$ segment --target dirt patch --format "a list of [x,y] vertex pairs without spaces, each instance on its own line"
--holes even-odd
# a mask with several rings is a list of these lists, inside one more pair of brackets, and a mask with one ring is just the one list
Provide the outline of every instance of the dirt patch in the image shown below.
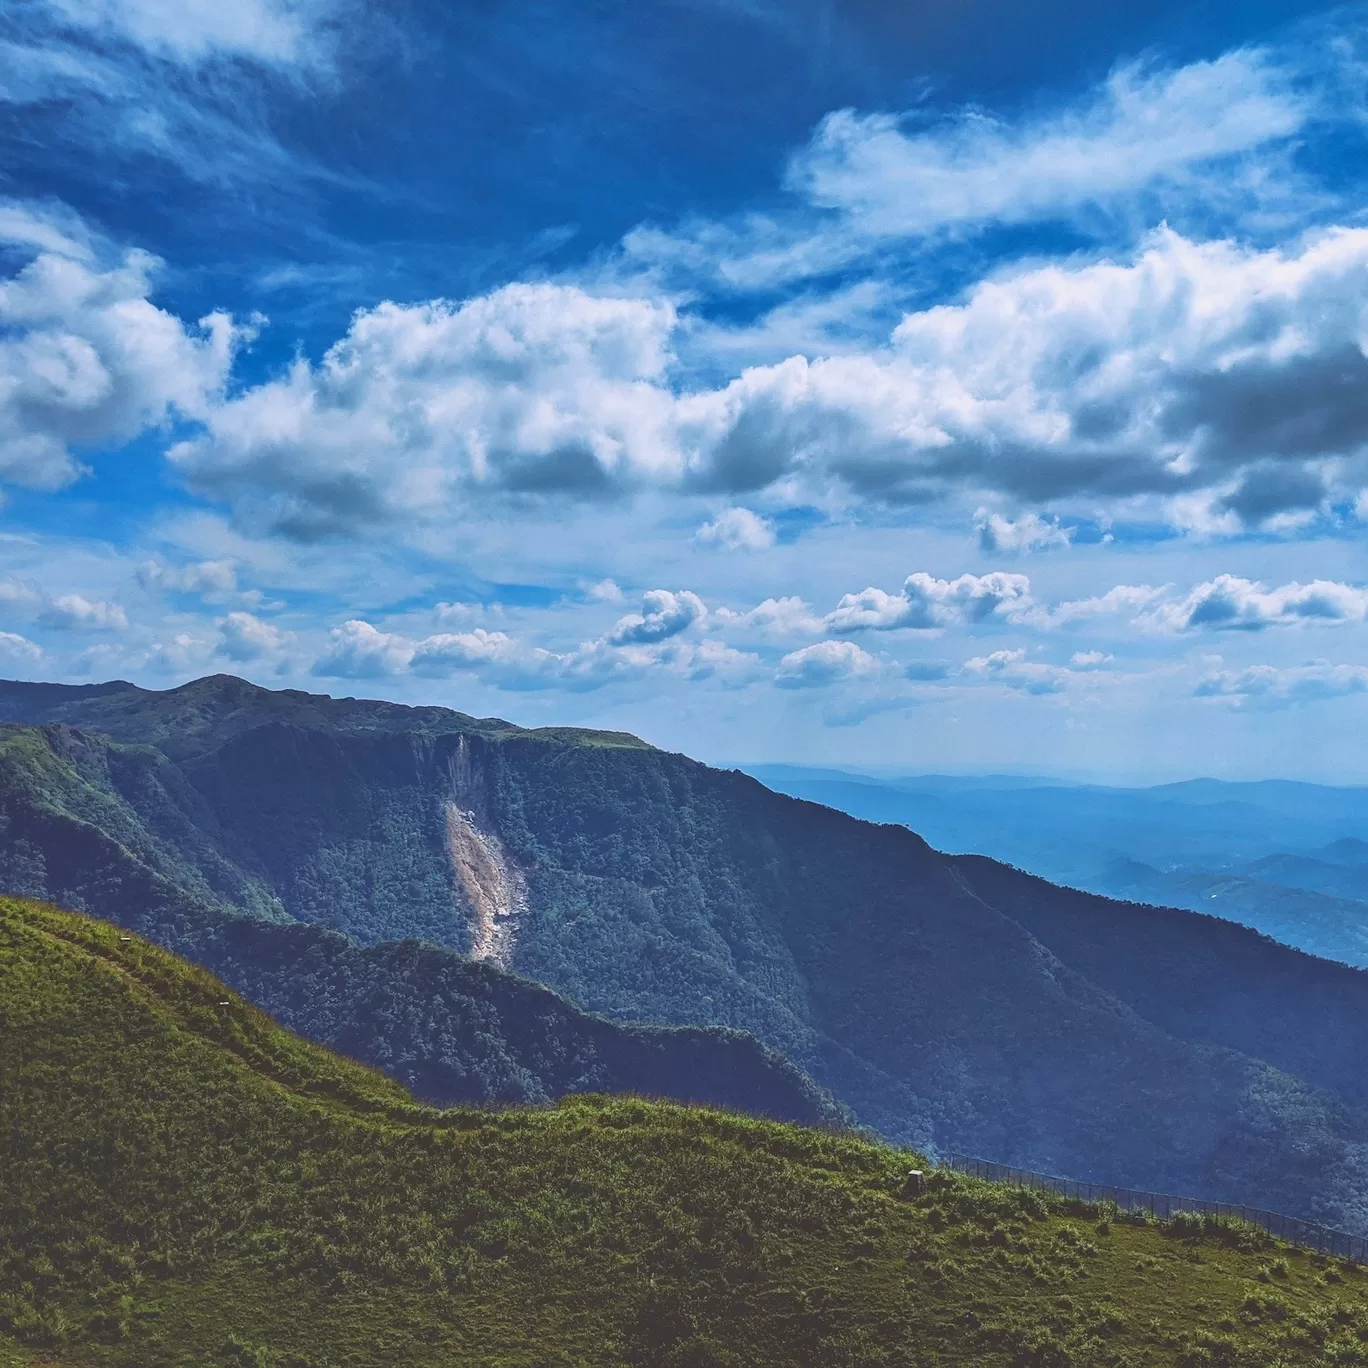
[[444,804],[447,845],[455,877],[467,905],[471,931],[471,958],[491,961],[504,968],[510,967],[516,945],[518,921],[527,906],[526,880],[508,855],[496,833],[482,828],[475,812],[449,800]]

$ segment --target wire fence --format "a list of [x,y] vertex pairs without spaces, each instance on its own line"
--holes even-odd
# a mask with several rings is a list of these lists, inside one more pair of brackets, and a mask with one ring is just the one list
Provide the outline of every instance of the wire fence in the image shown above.
[[1157,1219],[1170,1219],[1179,1214],[1197,1213],[1251,1224],[1286,1242],[1357,1264],[1368,1263],[1368,1239],[1290,1216],[1253,1207],[1072,1180],[952,1153],[943,1155],[940,1164],[962,1174],[1001,1183],[1049,1192],[1091,1204],[1111,1204],[1124,1211],[1144,1212]]

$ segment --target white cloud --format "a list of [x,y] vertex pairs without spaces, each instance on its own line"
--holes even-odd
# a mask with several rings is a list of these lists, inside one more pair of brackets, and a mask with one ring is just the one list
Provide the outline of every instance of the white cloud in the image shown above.
[[49,205],[40,206],[20,201],[0,200],[0,241],[9,245],[80,261],[93,261],[94,255],[89,232],[79,218],[62,208]]
[[150,278],[157,261],[145,253],[129,251],[118,265],[106,268],[90,264],[86,250],[73,243],[69,254],[46,249],[15,275],[0,282],[0,478],[29,488],[52,490],[73,482],[81,472],[80,449],[115,446],[176,415],[202,419],[225,382],[239,333],[225,314],[210,314],[193,330],[149,301]]
[[1030,602],[1030,580],[1024,575],[996,571],[980,576],[965,574],[953,580],[940,579],[921,571],[908,576],[901,593],[893,595],[872,586],[858,594],[844,594],[836,609],[823,620],[827,629],[843,633],[867,629],[884,630],[903,628],[922,630],[983,621],[1025,608]]
[[176,633],[168,640],[154,643],[147,654],[143,667],[152,673],[161,675],[184,676],[206,668],[213,654],[213,645],[187,632]]
[[726,510],[713,520],[701,526],[696,534],[696,540],[704,544],[715,545],[728,550],[763,550],[773,546],[775,539],[774,526],[766,519],[744,507],[733,507]]
[[620,646],[659,642],[683,632],[707,617],[707,607],[697,595],[687,590],[674,592],[656,588],[644,594],[642,613],[623,616],[614,627],[608,639],[610,644]]
[[0,604],[24,608],[31,608],[43,602],[43,595],[30,585],[14,578],[0,579]]
[[817,634],[823,630],[823,621],[813,613],[809,604],[799,596],[786,596],[778,598],[768,598],[743,614],[727,608],[717,609],[713,616],[730,628],[755,631],[766,637],[779,637]]
[[585,591],[588,598],[595,601],[613,603],[622,602],[625,596],[621,588],[609,577],[595,583],[588,585]]
[[30,663],[39,660],[43,655],[41,648],[31,641],[19,634],[8,632],[0,632],[0,656],[17,663]]
[[146,561],[138,569],[138,579],[146,588],[193,594],[220,595],[234,593],[237,589],[237,565],[232,559],[214,559],[174,567],[157,560]]
[[478,627],[469,632],[436,634],[415,643],[408,667],[414,674],[443,676],[462,671],[477,672],[498,682],[517,687],[529,687],[538,681],[551,679],[560,669],[562,659],[546,649],[526,646],[502,631],[490,631]]
[[1171,519],[1191,518],[1193,497],[1228,514],[1232,528],[1324,505],[1335,489],[1362,489],[1368,448],[1368,366],[1359,339],[1368,335],[1368,230],[1340,229],[1288,251],[1252,251],[1227,242],[1194,243],[1166,229],[1153,234],[1134,262],[1035,267],[979,284],[964,301],[907,315],[887,351],[751,368],[720,391],[692,398],[685,406],[700,435],[700,459],[714,481],[736,490],[786,484],[810,494],[835,482],[863,499],[920,501],[981,491],[1038,503],[1067,498],[1166,501]]
[[790,170],[789,183],[812,203],[842,211],[846,228],[875,236],[919,236],[958,225],[1011,224],[1072,216],[1080,207],[1112,203],[1158,184],[1190,179],[1206,165],[1295,135],[1307,121],[1311,105],[1261,53],[1243,50],[1169,71],[1130,65],[1116,69],[1088,105],[1011,124],[974,109],[932,126],[884,114],[861,115],[847,109],[828,115]]
[[681,655],[674,666],[695,680],[717,677],[731,681],[740,681],[752,675],[759,663],[758,657],[751,653],[739,650],[717,639],[705,638],[696,644],[680,643],[688,648],[687,655]]
[[345,338],[331,348],[317,368],[300,359],[285,376],[247,391],[210,414],[206,434],[173,447],[169,457],[195,490],[231,499],[250,520],[301,536],[360,529],[403,519],[447,517],[481,491],[508,496],[598,497],[651,482],[674,482],[682,473],[681,454],[671,432],[672,398],[660,383],[675,315],[665,302],[593,296],[573,286],[513,285],[457,306],[439,300],[410,308],[388,303],[357,313]]
[[1274,709],[1347,695],[1368,692],[1368,667],[1315,661],[1303,666],[1282,668],[1270,665],[1256,665],[1237,671],[1216,671],[1200,680],[1194,691],[1197,696],[1225,699],[1234,706]]
[[283,631],[245,611],[233,611],[215,622],[220,634],[218,653],[233,661],[247,662],[278,654],[293,642],[293,634]]
[[79,594],[67,593],[49,600],[39,614],[39,621],[46,627],[64,630],[121,630],[127,628],[128,621],[125,609],[118,603],[88,599]]
[[1070,665],[1076,669],[1095,669],[1111,662],[1114,658],[1112,655],[1099,650],[1075,652],[1070,659]]
[[1014,521],[985,509],[979,509],[975,515],[974,526],[981,549],[991,554],[1024,553],[1037,550],[1067,547],[1071,541],[1074,530],[1061,526],[1057,518],[1048,520],[1033,512],[1027,512]]
[[[842,499],[896,505],[986,497],[1046,507],[1073,499],[1130,510],[1209,534],[1323,518],[1368,483],[1368,299],[1368,230],[1338,229],[1285,251],[1256,251],[1228,242],[1194,243],[1167,229],[1153,234],[1133,260],[1031,267],[978,284],[963,301],[906,315],[885,348],[748,368],[720,388],[680,393],[668,365],[677,317],[664,301],[596,296],[574,286],[514,285],[462,304],[384,305],[362,312],[316,368],[301,359],[284,375],[210,409],[204,434],[174,446],[169,456],[195,491],[229,500],[248,523],[304,537],[461,518],[481,499],[600,499],[657,487],[678,494],[761,491],[790,505]],[[1069,533],[1057,520],[1035,511],[1015,520],[984,514],[979,534],[1005,550],[1059,544]],[[722,545],[759,545],[766,534],[757,515],[737,505],[705,532]]]
[[482,614],[485,610],[481,604],[455,601],[438,601],[433,610],[433,616],[440,625],[451,625],[468,622]]
[[877,675],[881,669],[879,661],[852,642],[828,640],[810,645],[785,655],[780,662],[775,674],[775,683],[780,687],[791,689],[819,688]]
[[1044,663],[1028,661],[1025,649],[1005,649],[965,661],[963,668],[965,674],[1005,685],[1010,688],[1034,694],[1056,693],[1063,691],[1073,676],[1069,669]]
[[522,640],[506,632],[477,627],[469,631],[437,633],[415,640],[379,629],[363,620],[351,620],[332,630],[330,648],[312,665],[314,675],[359,678],[410,674],[437,678],[471,672],[493,687],[510,690],[562,689],[581,692],[661,671],[696,680],[716,677],[730,683],[751,677],[758,658],[715,639],[685,640],[683,634],[707,615],[701,599],[690,591],[652,590],[643,596],[643,612],[622,618],[611,632],[580,643],[568,651],[555,651]]
[[1130,585],[1116,585],[1101,595],[1077,600],[1065,600],[1052,608],[1036,607],[1023,613],[1018,620],[1027,625],[1046,627],[1059,627],[1103,617],[1124,615],[1133,618],[1168,591],[1168,586]]
[[331,647],[313,664],[312,673],[317,676],[364,679],[399,674],[406,670],[413,655],[413,646],[399,635],[382,632],[364,620],[352,619],[331,630]]
[[180,0],[46,0],[67,24],[128,39],[151,51],[182,61],[196,61],[215,54],[244,56],[268,62],[296,62],[306,55],[314,27],[332,6],[311,0]]
[[826,116],[789,168],[786,185],[801,201],[788,216],[753,215],[733,223],[697,220],[675,229],[639,228],[624,239],[626,261],[690,281],[709,275],[731,289],[764,290],[887,254],[899,244],[990,227],[1063,220],[1087,232],[1145,217],[1151,222],[1194,204],[1254,212],[1300,186],[1283,155],[1312,120],[1331,111],[1266,52],[1245,49],[1173,69],[1133,64],[1119,68],[1090,95],[1060,109],[1028,113],[1010,121],[971,106],[937,119],[921,108],[906,115],[838,110]]
[[1368,616],[1368,588],[1332,581],[1291,582],[1271,589],[1264,584],[1225,573],[1210,581],[1195,586],[1181,602],[1161,605],[1141,617],[1143,623],[1156,629],[1179,632],[1201,629],[1259,631],[1274,625],[1361,622]]

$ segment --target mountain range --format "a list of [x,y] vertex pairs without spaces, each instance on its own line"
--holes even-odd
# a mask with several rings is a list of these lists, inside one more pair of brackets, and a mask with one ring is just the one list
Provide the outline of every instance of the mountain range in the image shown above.
[[379,1065],[436,1100],[485,1095],[536,1100],[593,1085],[746,1104],[798,1120],[845,1115],[897,1142],[964,1152],[1075,1176],[1242,1201],[1368,1230],[1368,974],[1292,950],[1228,921],[1069,891],[986,858],[945,856],[904,827],[872,824],[614,733],[519,728],[446,710],[266,690],[220,675],[161,693],[128,686],[0,685],[0,887],[108,916],[213,969],[291,1025]]

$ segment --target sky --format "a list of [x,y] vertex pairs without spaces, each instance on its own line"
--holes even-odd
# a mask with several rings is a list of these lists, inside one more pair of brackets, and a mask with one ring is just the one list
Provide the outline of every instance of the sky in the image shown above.
[[1368,7],[1332,5],[1020,0],[642,0],[642,4],[321,0],[14,0],[0,24],[0,676],[79,682],[124,678],[154,689],[225,671],[274,687],[440,704],[516,722],[620,728],[708,761],[1057,774],[1138,784],[1196,775],[1368,781]]

